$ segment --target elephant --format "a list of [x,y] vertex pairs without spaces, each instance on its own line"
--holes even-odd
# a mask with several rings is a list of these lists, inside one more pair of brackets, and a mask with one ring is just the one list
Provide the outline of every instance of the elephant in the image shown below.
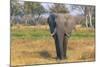
[[67,48],[68,40],[71,35],[71,33],[77,23],[77,17],[69,15],[70,14],[60,13],[51,13],[48,18],[48,22],[51,34],[54,39],[55,43],[57,58],[58,59],[60,59],[61,60],[66,58],[66,54]]

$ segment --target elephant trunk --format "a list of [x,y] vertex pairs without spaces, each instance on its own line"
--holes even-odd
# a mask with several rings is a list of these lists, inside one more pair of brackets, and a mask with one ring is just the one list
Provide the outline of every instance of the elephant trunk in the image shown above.
[[64,37],[64,33],[60,31],[62,30],[57,29],[58,42],[59,50],[61,54],[61,59],[65,58],[64,57],[64,52],[63,45]]

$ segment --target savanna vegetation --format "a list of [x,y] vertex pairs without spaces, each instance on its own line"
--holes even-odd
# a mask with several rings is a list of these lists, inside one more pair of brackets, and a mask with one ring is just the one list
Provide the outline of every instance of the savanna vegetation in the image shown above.
[[[11,0],[11,10],[10,8],[11,14],[10,12],[11,18],[10,16],[11,24],[11,66],[21,65],[44,64],[58,63],[73,62],[90,61],[94,61],[95,59],[95,8],[94,6],[76,5],[72,4],[72,5],[65,4],[47,3],[29,2],[18,2],[21,0]],[[65,60],[57,61],[56,58],[56,54],[54,41],[52,37],[51,36],[47,22],[47,20],[49,13],[54,13],[52,12],[57,13],[67,13],[71,14],[75,16],[79,16],[80,18],[78,19],[82,19],[75,28],[72,32],[71,36],[68,41],[67,50],[67,57]],[[80,13],[80,15],[75,15],[73,14]],[[76,13],[73,12],[76,11]]]
[[11,63],[12,67],[14,65],[22,65],[39,64],[48,64],[55,63],[72,62],[88,61],[92,61],[95,60],[95,31],[93,29],[89,28],[88,29],[84,28],[76,28],[73,32],[69,40],[67,48],[68,49],[67,54],[67,58],[65,60],[58,62],[57,61],[55,58],[56,58],[55,47],[54,41],[52,37],[51,38],[50,33],[47,25],[43,25],[45,26],[15,26],[11,27],[11,32],[12,30],[11,35],[12,35],[11,38]]

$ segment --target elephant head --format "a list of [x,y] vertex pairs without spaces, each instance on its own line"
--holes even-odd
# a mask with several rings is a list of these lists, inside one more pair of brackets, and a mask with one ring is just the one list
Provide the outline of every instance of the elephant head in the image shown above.
[[[74,29],[77,23],[79,23],[80,20],[79,17],[76,16],[72,16],[68,14],[62,14],[61,12],[60,14],[55,14],[55,23],[56,23],[56,26],[55,29],[58,29],[56,31],[59,31],[64,34],[65,32],[66,36],[68,36],[69,37],[73,29]],[[56,32],[54,31],[54,32]]]

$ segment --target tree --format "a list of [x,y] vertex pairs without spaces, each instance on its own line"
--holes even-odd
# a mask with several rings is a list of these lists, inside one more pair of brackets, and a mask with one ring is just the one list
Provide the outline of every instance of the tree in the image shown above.
[[80,5],[71,5],[72,11],[73,9],[77,9],[77,8],[81,10],[84,15],[85,23],[85,25],[88,29],[88,27],[92,27],[95,26],[95,22],[92,21],[95,20],[95,7],[94,6],[90,6]]
[[25,2],[24,7],[25,14],[33,14],[31,15],[39,14],[40,16],[40,14],[45,12],[44,8],[43,7],[40,3],[29,2]]
[[38,17],[35,19],[36,24],[38,24],[40,15],[45,12],[45,10],[41,4],[42,3],[39,3],[35,2],[37,3],[31,2],[25,2],[24,5],[24,10],[26,15],[31,14],[33,17],[36,16]]
[[85,6],[85,11],[86,23],[86,27],[88,27],[88,23],[91,28],[94,26],[92,20],[94,17],[95,19],[95,7],[91,6]]
[[56,4],[52,5],[52,7],[49,7],[49,8],[51,12],[60,13],[68,13],[69,12],[67,8],[66,9],[65,4]]
[[11,11],[10,15],[13,16],[24,14],[23,7],[19,2],[19,0],[11,0],[10,11]]

